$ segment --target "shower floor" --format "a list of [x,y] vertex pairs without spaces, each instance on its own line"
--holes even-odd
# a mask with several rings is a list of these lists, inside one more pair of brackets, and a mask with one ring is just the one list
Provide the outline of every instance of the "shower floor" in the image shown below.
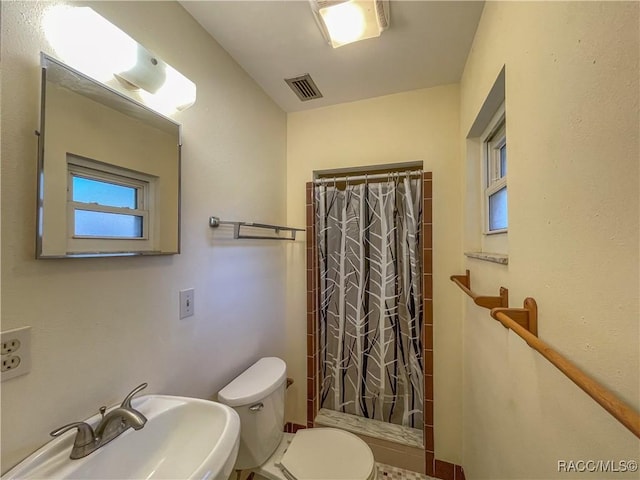
[[357,416],[322,408],[319,412],[316,417],[314,422],[316,426],[337,427],[354,433],[413,447],[423,448],[423,431],[421,430]]

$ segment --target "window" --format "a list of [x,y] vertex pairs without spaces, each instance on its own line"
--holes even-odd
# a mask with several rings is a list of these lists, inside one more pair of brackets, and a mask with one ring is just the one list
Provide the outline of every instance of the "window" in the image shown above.
[[507,147],[505,114],[504,116],[504,105],[498,112],[489,126],[483,139],[484,184],[485,226],[485,233],[490,234],[506,232],[508,227],[507,172]]
[[[150,210],[152,205],[155,177],[95,161],[74,156],[68,154],[68,188],[67,205],[68,251],[73,252],[115,252],[133,248],[133,251],[152,250],[152,216]],[[124,241],[134,242],[124,246]]]
[[487,94],[475,119],[471,125],[466,138],[466,158],[465,239],[464,247],[466,256],[482,260],[508,265],[509,239],[508,226],[509,218],[507,206],[508,202],[507,178],[513,169],[508,169],[508,149],[506,116],[505,77],[506,77],[504,65],[500,70],[493,85]]

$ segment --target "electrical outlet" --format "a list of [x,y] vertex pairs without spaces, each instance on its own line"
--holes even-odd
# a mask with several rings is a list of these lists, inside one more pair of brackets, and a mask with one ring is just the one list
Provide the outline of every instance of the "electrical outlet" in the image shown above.
[[193,316],[195,307],[194,302],[194,289],[188,289],[179,291],[180,297],[180,320],[190,316]]
[[21,328],[0,332],[0,362],[1,382],[30,372],[31,362],[30,341],[31,331],[31,327],[27,326]]
[[12,338],[6,341],[2,341],[0,348],[0,355],[6,355],[15,352],[20,347],[21,343],[17,338]]
[[19,356],[15,355],[3,355],[2,358],[0,369],[1,372],[6,372],[18,368],[21,362]]

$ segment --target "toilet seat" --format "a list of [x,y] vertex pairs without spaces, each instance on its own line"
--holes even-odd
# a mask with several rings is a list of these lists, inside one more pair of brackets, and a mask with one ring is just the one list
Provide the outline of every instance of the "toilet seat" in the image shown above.
[[376,480],[376,468],[372,452],[365,442],[352,433],[333,428],[313,428],[300,430],[294,435],[289,446],[279,462],[279,466],[287,479],[294,480]]

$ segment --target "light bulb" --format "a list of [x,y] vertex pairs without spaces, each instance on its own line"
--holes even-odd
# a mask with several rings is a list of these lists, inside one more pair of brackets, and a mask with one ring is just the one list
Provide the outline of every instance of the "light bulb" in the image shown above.
[[337,46],[353,42],[361,38],[365,30],[365,22],[364,15],[360,6],[354,3],[346,2],[321,9],[319,12],[323,19],[328,30],[334,46]]

